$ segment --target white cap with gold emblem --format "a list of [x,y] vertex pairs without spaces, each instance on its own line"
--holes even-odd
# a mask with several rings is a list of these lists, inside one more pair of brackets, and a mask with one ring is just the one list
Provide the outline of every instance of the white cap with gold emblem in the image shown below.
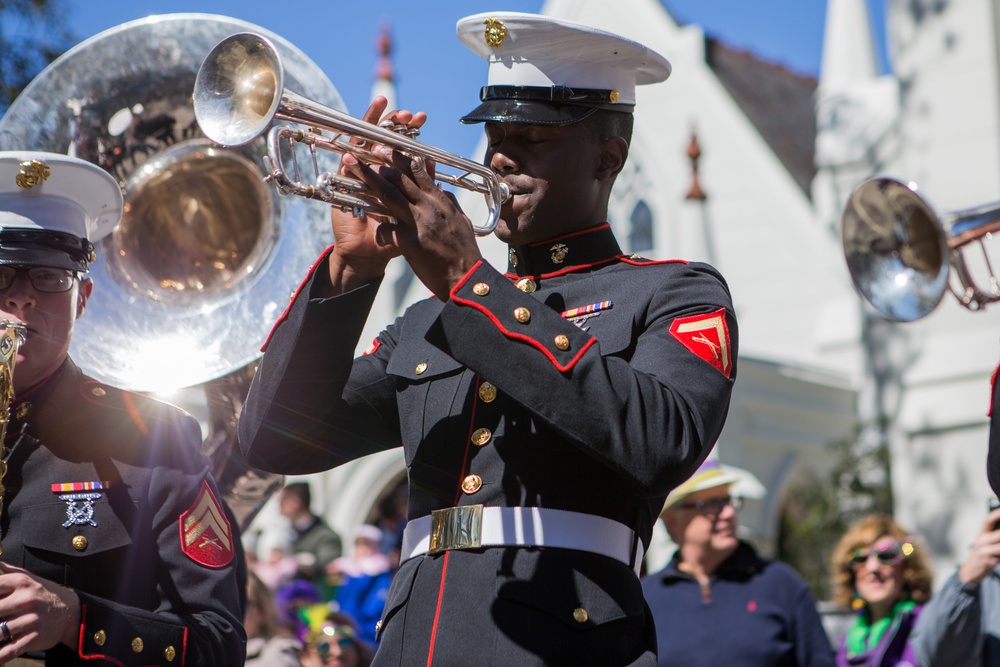
[[110,233],[122,216],[123,196],[117,181],[100,167],[80,159],[56,153],[23,151],[0,151],[0,265],[48,266],[85,272],[94,252],[93,243]]
[[461,119],[466,123],[489,121],[564,124],[577,121],[600,109],[631,112],[635,104],[635,86],[665,81],[671,71],[671,65],[663,56],[641,44],[613,33],[578,23],[548,16],[510,12],[493,12],[473,15],[459,20],[456,27],[459,38],[464,45],[489,62],[488,84],[481,91],[482,105]]

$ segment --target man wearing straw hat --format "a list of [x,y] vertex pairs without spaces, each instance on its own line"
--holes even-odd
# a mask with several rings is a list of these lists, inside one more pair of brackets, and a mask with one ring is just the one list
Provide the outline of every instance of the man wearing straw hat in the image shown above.
[[682,667],[737,665],[744,667],[817,667],[834,665],[834,654],[816,609],[815,600],[801,577],[789,565],[760,558],[752,546],[737,536],[740,499],[731,492],[740,478],[713,459],[707,460],[690,479],[670,493],[664,505],[661,520],[678,549],[666,568],[643,579],[642,587],[656,624],[660,665]]
[[[723,425],[736,372],[736,322],[728,289],[718,272],[704,264],[651,260],[623,253],[606,218],[611,188],[627,157],[637,85],[664,81],[671,68],[664,58],[641,44],[598,29],[546,16],[497,12],[462,19],[456,28],[463,43],[489,62],[489,81],[465,122],[484,123],[489,145],[485,160],[513,194],[501,210],[496,236],[508,244],[507,267],[493,267],[482,258],[467,216],[436,184],[425,160],[374,147],[390,166],[367,166],[347,154],[346,171],[365,182],[392,212],[397,224],[334,213],[335,247],[322,257],[272,334],[240,419],[240,445],[254,467],[290,473],[315,472],[402,443],[409,474],[409,514],[401,558],[381,619],[376,665],[655,665],[655,637],[636,574],[665,496],[703,461]],[[351,358],[388,261],[401,254],[435,298],[420,302],[372,342],[365,356]],[[394,111],[387,119],[413,127],[422,124],[424,115]],[[364,118],[374,123],[384,114],[385,99],[377,99]]]
[[244,564],[235,527],[221,503],[202,448],[200,427],[194,418],[177,409],[87,378],[67,355],[76,319],[82,316],[95,285],[85,274],[96,253],[94,243],[112,230],[122,214],[122,193],[116,181],[96,165],[58,153],[0,152],[0,319],[24,328],[23,345],[7,348],[13,395],[3,446],[2,554],[0,558],[0,663],[15,665],[242,665],[245,656],[240,575]]

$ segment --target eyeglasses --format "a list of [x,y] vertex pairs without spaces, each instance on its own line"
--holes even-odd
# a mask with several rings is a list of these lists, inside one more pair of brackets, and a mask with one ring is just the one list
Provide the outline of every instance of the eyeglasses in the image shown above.
[[738,511],[742,505],[742,498],[729,496],[718,498],[713,498],[704,500],[680,503],[676,506],[680,509],[695,510],[701,514],[716,515],[722,512],[727,506],[731,506],[734,510]]
[[908,541],[890,543],[874,548],[859,548],[854,550],[847,564],[854,569],[860,569],[866,566],[869,560],[873,555],[878,561],[879,565],[890,566],[897,564],[914,552],[915,548],[912,542]]
[[78,274],[70,270],[47,267],[25,267],[9,266],[0,266],[0,291],[5,291],[15,282],[17,274],[26,272],[31,284],[35,290],[45,293],[61,293],[70,290]]

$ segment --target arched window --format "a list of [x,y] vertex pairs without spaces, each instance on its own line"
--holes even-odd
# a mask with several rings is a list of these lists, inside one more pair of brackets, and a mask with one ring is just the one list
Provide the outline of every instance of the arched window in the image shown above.
[[631,226],[629,236],[629,249],[633,252],[648,250],[654,248],[653,231],[653,216],[652,211],[645,201],[641,199],[636,204],[631,212],[630,219]]

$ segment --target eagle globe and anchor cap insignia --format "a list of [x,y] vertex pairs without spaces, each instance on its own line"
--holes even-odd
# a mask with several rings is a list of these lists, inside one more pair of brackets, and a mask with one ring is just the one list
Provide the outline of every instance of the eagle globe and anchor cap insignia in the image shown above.
[[486,43],[491,47],[495,49],[501,46],[507,35],[507,28],[501,20],[490,17],[484,21],[485,28],[484,35]]
[[44,162],[37,160],[23,161],[19,164],[20,170],[15,179],[16,185],[23,189],[30,189],[48,179],[50,175],[50,168]]
[[208,567],[218,568],[228,565],[234,557],[233,532],[230,524],[219,502],[206,482],[203,481],[198,497],[189,509],[181,515],[179,521],[181,550],[192,560]]

